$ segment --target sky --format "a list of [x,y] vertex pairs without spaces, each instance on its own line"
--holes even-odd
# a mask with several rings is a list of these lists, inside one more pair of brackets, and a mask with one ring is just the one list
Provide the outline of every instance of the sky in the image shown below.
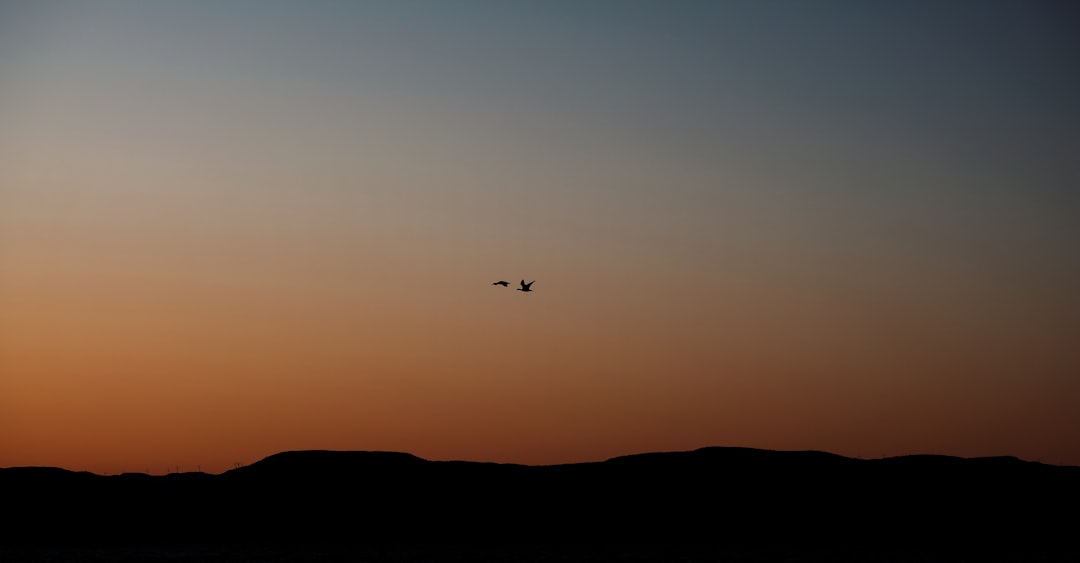
[[[664,1],[0,0],[0,466],[52,466],[95,473],[193,471],[217,473],[287,450],[390,450],[432,459],[548,464],[596,461],[627,454],[724,446],[823,451],[863,458],[925,453],[968,457],[1007,455],[1053,464],[1080,465],[1080,29],[1080,8],[1068,1]],[[530,293],[514,291],[521,280],[535,282]]]

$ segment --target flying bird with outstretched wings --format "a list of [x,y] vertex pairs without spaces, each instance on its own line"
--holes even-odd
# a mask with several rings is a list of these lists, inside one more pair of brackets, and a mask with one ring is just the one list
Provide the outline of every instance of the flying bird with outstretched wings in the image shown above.
[[533,291],[530,286],[536,281],[535,280],[527,283],[522,279],[520,283],[521,287],[516,289],[516,290],[525,292],[529,292]]

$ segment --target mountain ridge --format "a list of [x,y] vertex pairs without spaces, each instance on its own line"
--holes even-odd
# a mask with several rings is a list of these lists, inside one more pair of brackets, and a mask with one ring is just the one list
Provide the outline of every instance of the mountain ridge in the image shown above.
[[815,450],[793,451],[711,446],[692,450],[630,454],[601,461],[548,465],[528,465],[456,460],[432,461],[404,452],[352,450],[300,450],[281,452],[220,474],[193,472],[154,476],[136,473],[106,476],[53,468],[18,467],[0,469],[0,490],[7,514],[19,516],[4,526],[7,537],[34,542],[333,542],[619,542],[718,542],[745,545],[782,542],[791,544],[824,543],[916,544],[1071,545],[1080,516],[1063,508],[1080,504],[1080,467],[1050,465],[1009,456],[970,458],[922,454],[863,460]]
[[391,450],[348,450],[328,449],[286,450],[268,455],[252,463],[218,473],[205,473],[198,470],[157,475],[139,472],[126,472],[114,475],[102,474],[84,470],[74,470],[61,467],[37,465],[0,467],[0,472],[11,470],[36,470],[60,473],[83,474],[105,477],[133,476],[164,477],[177,474],[225,475],[236,472],[243,472],[251,467],[275,464],[288,459],[290,463],[302,457],[305,464],[311,464],[321,458],[325,460],[335,456],[340,463],[342,457],[365,456],[371,461],[405,463],[448,463],[503,466],[508,467],[557,467],[626,462],[665,457],[672,459],[679,456],[699,456],[707,454],[769,456],[786,455],[815,456],[840,462],[896,463],[906,460],[933,460],[943,462],[1019,463],[1050,467],[1073,468],[1080,470],[1080,466],[1053,464],[1006,455],[968,457],[944,454],[930,454],[922,453],[874,458],[851,457],[820,450],[778,450],[738,446],[706,446],[690,450],[673,450],[653,451],[625,454],[601,460],[544,464],[530,464],[459,459],[433,460],[421,457],[411,453]]

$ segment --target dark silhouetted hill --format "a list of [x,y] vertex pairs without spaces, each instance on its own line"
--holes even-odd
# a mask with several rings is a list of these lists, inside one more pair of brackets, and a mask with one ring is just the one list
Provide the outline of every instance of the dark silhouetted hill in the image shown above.
[[1072,549],[1080,522],[1080,467],[1054,466],[1007,457],[971,458],[920,455],[871,460],[854,459],[821,452],[714,447],[691,451],[628,455],[601,462],[540,466],[454,461],[428,461],[406,453],[355,451],[301,451],[280,453],[220,475],[198,473],[103,476],[54,468],[22,467],[0,469],[0,489],[6,542],[84,545],[175,542],[190,544],[249,543],[475,543],[672,542],[740,546],[932,546],[950,545],[962,549]]

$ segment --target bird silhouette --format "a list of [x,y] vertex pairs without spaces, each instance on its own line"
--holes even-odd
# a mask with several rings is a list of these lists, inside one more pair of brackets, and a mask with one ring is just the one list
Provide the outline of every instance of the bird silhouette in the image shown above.
[[526,283],[523,279],[520,281],[521,287],[516,289],[516,290],[525,292],[529,292],[533,290],[531,290],[531,285],[536,281]]
[[493,285],[500,285],[508,288],[509,282],[505,281],[497,281],[492,284]]

